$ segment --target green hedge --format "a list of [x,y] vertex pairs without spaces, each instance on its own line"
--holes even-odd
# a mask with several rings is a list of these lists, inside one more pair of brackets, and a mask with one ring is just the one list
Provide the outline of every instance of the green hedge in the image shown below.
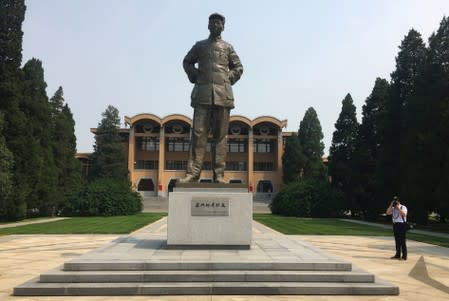
[[272,213],[275,214],[290,216],[307,217],[334,217],[339,216],[343,197],[342,193],[333,188],[328,182],[322,181],[302,180],[284,185],[281,190],[276,196],[270,206]]
[[89,183],[80,191],[76,193],[71,197],[69,202],[63,211],[63,215],[78,216],[104,216],[131,215],[140,212],[142,209],[142,202],[140,194],[131,190],[129,183],[110,179],[99,179]]

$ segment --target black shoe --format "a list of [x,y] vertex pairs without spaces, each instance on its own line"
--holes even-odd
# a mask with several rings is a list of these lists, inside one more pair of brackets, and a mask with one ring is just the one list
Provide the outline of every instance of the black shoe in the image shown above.
[[398,259],[399,261],[400,257],[401,256],[394,256],[389,259]]
[[408,257],[404,256],[403,255],[402,260],[407,260],[407,258]]

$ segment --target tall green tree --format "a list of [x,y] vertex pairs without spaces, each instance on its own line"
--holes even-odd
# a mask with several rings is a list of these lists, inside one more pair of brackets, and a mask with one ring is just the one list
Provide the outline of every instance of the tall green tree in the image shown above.
[[98,125],[95,137],[94,153],[92,155],[91,179],[108,178],[123,181],[128,181],[128,172],[126,156],[126,151],[119,134],[120,124],[120,118],[118,109],[110,105],[106,109],[102,114],[103,117],[101,121]]
[[331,177],[333,186],[339,188],[345,194],[345,209],[351,209],[353,212],[355,208],[355,198],[353,194],[353,188],[352,181],[354,177],[353,172],[352,163],[354,156],[355,146],[359,125],[356,116],[356,108],[353,103],[353,100],[350,94],[348,93],[342,102],[342,108],[338,119],[335,124],[335,130],[333,134],[332,143],[330,150],[328,172]]
[[[447,168],[449,144],[449,131],[448,127],[449,105],[449,18],[444,17],[437,32],[431,35],[424,70],[418,78],[415,91],[407,100],[405,107],[405,121],[407,125],[407,130],[402,148],[402,193],[411,208],[410,214],[417,222],[426,223],[430,211],[448,207],[447,188],[445,188],[448,181],[447,174]],[[447,211],[443,211],[443,215],[447,215]]]
[[[22,28],[26,8],[23,0],[5,0],[0,2],[0,101],[0,112],[4,113],[4,125],[2,133],[5,139],[7,149],[13,154],[15,161],[20,157],[20,151],[23,147],[23,142],[25,131],[24,125],[25,117],[19,108],[21,71],[20,67],[22,59],[22,39],[23,35]],[[16,164],[14,164],[12,182],[13,188],[8,202],[4,203],[1,219],[15,220],[23,218],[26,212],[25,193],[21,184],[21,174],[17,172]]]
[[322,129],[316,112],[313,107],[307,109],[300,125],[298,133],[299,141],[304,160],[301,165],[302,169],[302,174],[304,179],[309,179],[326,180],[326,169],[323,163],[322,159],[324,147],[324,143],[322,142],[323,136]]
[[13,156],[7,147],[5,139],[2,134],[3,128],[3,114],[0,113],[0,220],[5,219],[8,213],[8,209],[11,204],[11,195],[13,190],[12,181],[13,176],[12,171]]
[[57,190],[57,169],[55,165],[54,160],[51,137],[51,112],[46,90],[46,84],[44,78],[44,72],[41,61],[33,58],[26,63],[23,68],[22,93],[22,98],[20,102],[20,107],[27,119],[27,134],[26,141],[27,147],[25,150],[19,166],[22,176],[22,180],[28,184],[30,189],[26,199],[28,208],[34,213],[41,215],[47,215],[51,214],[56,210],[58,197]]
[[295,133],[293,135],[287,138],[284,151],[282,158],[283,168],[283,180],[284,184],[288,184],[288,183],[297,181],[301,178],[302,165],[305,160],[301,148],[298,137]]
[[69,106],[65,103],[63,90],[60,86],[58,89],[50,100],[51,116],[51,141],[54,159],[57,172],[57,189],[59,198],[58,199],[57,207],[59,208],[63,207],[66,202],[68,197],[81,183],[81,168],[78,161],[75,157],[76,149],[75,122]]
[[383,141],[379,153],[379,159],[377,171],[378,187],[380,198],[387,200],[391,195],[399,193],[399,189],[401,182],[401,151],[402,143],[404,139],[403,135],[406,133],[409,126],[404,120],[403,113],[403,108],[407,106],[407,101],[414,92],[416,88],[416,82],[423,69],[426,57],[426,48],[419,32],[413,29],[411,29],[402,41],[399,47],[399,52],[396,58],[396,69],[391,75],[390,95],[387,99],[385,107],[385,117],[382,135]]
[[376,172],[379,150],[383,142],[381,132],[382,134],[385,109],[385,104],[389,94],[389,84],[385,79],[377,78],[371,94],[368,97],[362,109],[362,122],[359,128],[355,146],[353,165],[354,171],[354,192],[364,215],[369,218],[374,218],[382,211],[386,201],[378,198],[377,191],[377,184]]

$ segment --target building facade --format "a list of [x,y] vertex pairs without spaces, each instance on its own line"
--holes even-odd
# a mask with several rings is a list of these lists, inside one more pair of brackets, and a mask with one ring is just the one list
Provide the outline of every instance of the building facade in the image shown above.
[[[126,146],[130,179],[135,190],[139,191],[143,196],[167,196],[172,189],[177,179],[185,176],[190,144],[190,133],[193,121],[188,117],[180,114],[174,114],[161,118],[152,114],[139,114],[132,117],[125,116],[125,128],[121,129],[120,133]],[[282,180],[282,159],[285,137],[292,133],[282,131],[287,125],[287,120],[282,120],[269,116],[262,116],[252,120],[242,116],[235,115],[230,118],[225,176],[225,181],[231,183],[243,183],[247,185],[249,190],[260,197],[271,198],[273,193],[279,192]],[[200,176],[200,182],[211,182],[213,177],[211,168],[210,149],[210,142],[204,159],[203,170]],[[79,160],[85,160],[87,154],[79,154]],[[91,133],[95,133],[97,129],[91,129]]]

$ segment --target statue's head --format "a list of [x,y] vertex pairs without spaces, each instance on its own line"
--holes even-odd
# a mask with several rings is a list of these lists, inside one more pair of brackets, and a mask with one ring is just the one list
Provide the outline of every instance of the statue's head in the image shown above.
[[214,13],[209,16],[209,21],[208,28],[212,36],[219,36],[224,29],[225,19],[226,18],[222,15],[217,13]]

